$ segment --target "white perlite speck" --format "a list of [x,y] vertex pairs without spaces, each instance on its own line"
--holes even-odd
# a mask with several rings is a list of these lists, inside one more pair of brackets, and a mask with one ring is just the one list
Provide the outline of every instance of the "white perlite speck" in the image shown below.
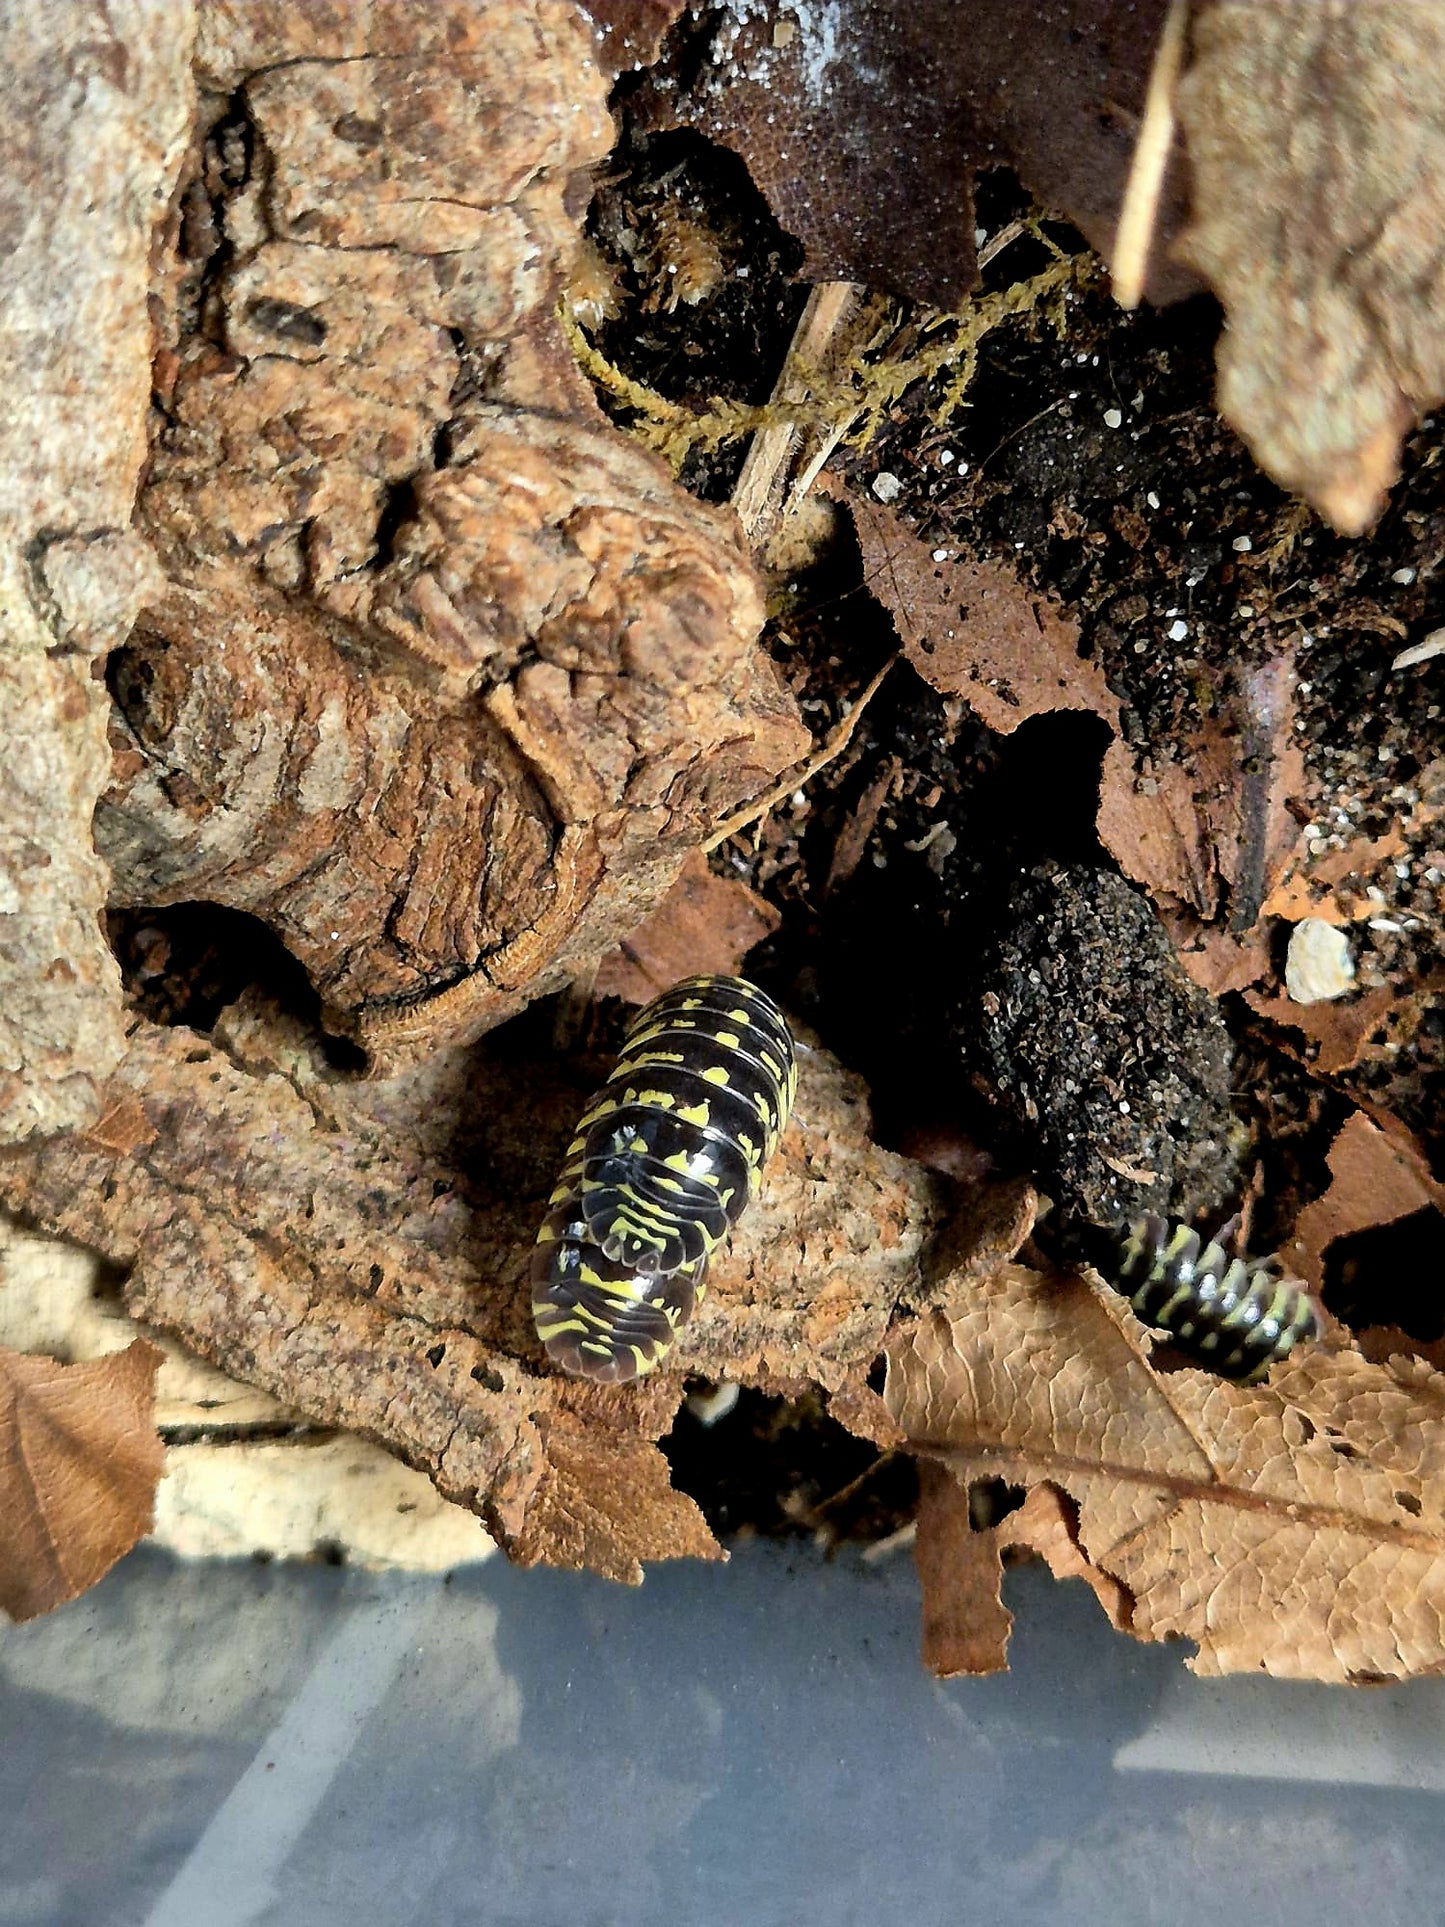
[[1290,1000],[1303,1005],[1339,998],[1354,987],[1355,969],[1349,941],[1344,931],[1320,919],[1307,917],[1296,925],[1289,941],[1285,971],[1286,988]]
[[882,471],[875,475],[871,484],[871,489],[876,498],[886,504],[895,501],[902,491],[902,483],[896,475],[888,471]]

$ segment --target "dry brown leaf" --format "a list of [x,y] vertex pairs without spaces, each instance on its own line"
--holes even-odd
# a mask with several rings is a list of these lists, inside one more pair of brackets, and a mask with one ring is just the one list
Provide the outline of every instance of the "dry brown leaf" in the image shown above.
[[[681,39],[674,69],[661,71],[638,104],[649,125],[687,124],[739,151],[782,225],[805,242],[809,279],[868,282],[947,308],[957,307],[976,279],[972,187],[975,171],[1009,162],[1044,203],[1069,216],[1102,252],[1111,244],[1165,0],[1066,0],[1023,7],[1018,0],[973,0],[963,24],[952,0],[831,0],[827,6],[758,5],[731,0],[715,10],[693,0],[691,15],[705,17],[706,40]],[[1177,292],[1192,284],[1158,246],[1151,292]],[[1160,233],[1166,238],[1181,222],[1181,195],[1176,181],[1163,199]]]
[[1334,1076],[1357,1067],[1379,1033],[1412,1000],[1386,986],[1338,1000],[1301,1006],[1286,995],[1267,997],[1250,990],[1244,1000],[1257,1015],[1274,1024],[1299,1031],[1317,1047],[1311,1065],[1321,1076]]
[[891,614],[909,662],[940,694],[961,697],[987,726],[1005,735],[1033,716],[1050,711],[1085,709],[1113,724],[1119,708],[1098,667],[1078,656],[1078,626],[1058,607],[997,565],[960,559],[934,561],[932,551],[896,512],[851,490],[845,494],[861,547],[866,585]]
[[1184,968],[1191,980],[1215,998],[1244,989],[1270,974],[1273,960],[1269,928],[1263,922],[1250,931],[1237,935],[1224,927],[1206,924],[1190,912],[1164,907],[1159,913]]
[[1127,1630],[1130,1601],[1126,1589],[1091,1565],[1078,1547],[1076,1510],[1057,1487],[1044,1482],[1031,1487],[1022,1505],[994,1526],[978,1529],[972,1525],[969,1492],[944,1465],[924,1461],[920,1466],[920,1495],[915,1555],[923,1591],[922,1651],[925,1665],[938,1676],[979,1675],[1005,1670],[1012,1618],[999,1596],[1005,1552],[1028,1549],[1044,1558],[1055,1578],[1082,1578],[1091,1586],[1114,1626]]
[[[946,1468],[961,1485],[985,1477],[1057,1489],[1077,1508],[1077,1529],[1029,1529],[1059,1560],[1110,1593],[1118,1619],[1141,1640],[1186,1637],[1198,1644],[1192,1668],[1199,1673],[1246,1671],[1337,1681],[1411,1677],[1445,1668],[1445,1378],[1416,1359],[1373,1365],[1354,1352],[1303,1347],[1258,1386],[1240,1387],[1193,1368],[1161,1375],[1149,1364],[1148,1339],[1120,1298],[1081,1279],[1010,1265],[890,1342],[886,1406],[916,1452]],[[920,1538],[920,1566],[946,1580],[951,1554],[930,1552]],[[945,1509],[939,1525],[957,1551],[958,1517]],[[968,1579],[971,1597],[987,1595],[977,1570]],[[929,1608],[946,1621],[946,1599]]]
[[1193,216],[1178,250],[1217,290],[1229,317],[1219,350],[1219,405],[1269,474],[1306,497],[1341,533],[1360,534],[1374,521],[1398,472],[1400,443],[1413,417],[1445,399],[1445,252],[1445,113],[1437,80],[1445,59],[1445,18],[1433,0],[1361,6],[1346,0],[1283,0],[1264,8],[1245,0],[1216,0],[1196,13],[1192,61],[1177,101],[1193,178]]
[[164,1448],[153,1424],[154,1382],[162,1354],[139,1338],[123,1352],[71,1365],[0,1348],[0,1607],[15,1620],[28,1620],[76,1597],[103,1576],[151,1527],[156,1489],[164,1464]]
[[145,450],[151,343],[145,279],[153,232],[174,187],[190,116],[191,8],[111,10],[84,2],[60,10],[11,8],[0,26],[0,227],[6,266],[0,298],[0,358],[6,398],[0,428],[0,706],[25,726],[9,733],[0,776],[0,1141],[66,1128],[95,1115],[96,1089],[124,1049],[119,975],[100,928],[107,878],[92,849],[91,818],[107,774],[106,699],[90,660],[122,637],[154,574],[149,555],[127,529]]
[[971,1521],[967,1495],[944,1466],[925,1460],[920,1465],[915,1559],[922,1590],[922,1655],[925,1665],[938,1677],[986,1674],[1004,1669],[1012,1619],[1000,1598],[1001,1550],[992,1531],[976,1531]]
[[[1382,865],[1399,857],[1407,847],[1404,829],[1397,826],[1378,838],[1353,841],[1314,860],[1301,856],[1274,887],[1264,905],[1265,914],[1296,922],[1312,917],[1339,927],[1375,914],[1375,907],[1366,893],[1368,877]],[[1352,891],[1340,887],[1358,879],[1359,887]]]
[[205,8],[201,68],[211,82],[156,290],[164,407],[138,515],[170,578],[114,668],[116,776],[96,823],[124,905],[209,899],[261,916],[305,965],[334,1016],[384,1060],[477,1033],[587,968],[645,915],[719,817],[761,790],[809,746],[792,700],[755,642],[764,605],[731,517],[684,494],[659,462],[608,425],[562,344],[553,310],[580,234],[578,175],[609,151],[614,133],[591,33],[571,0],[451,0],[423,9]]
[[686,0],[579,0],[596,29],[600,61],[610,74],[650,65],[657,59],[665,35],[685,10]]
[[1286,1257],[1291,1269],[1317,1290],[1323,1284],[1325,1252],[1337,1239],[1393,1222],[1430,1206],[1445,1213],[1445,1186],[1435,1180],[1422,1147],[1393,1119],[1385,1125],[1357,1110],[1343,1125],[1328,1154],[1331,1183],[1325,1193],[1301,1212]]
[[1239,941],[1255,928],[1271,888],[1298,846],[1300,831],[1289,804],[1305,790],[1304,757],[1293,732],[1295,675],[1292,660],[1283,654],[1242,675],[1225,715],[1206,724],[1182,749],[1182,760],[1140,770],[1130,746],[1117,740],[1105,755],[1100,792],[1099,835],[1126,873],[1166,905],[1210,922],[1226,911],[1235,946],[1200,950],[1187,943],[1180,948],[1186,966],[1207,989],[1211,977],[1231,988],[1254,979],[1241,974],[1261,958],[1256,948]]
[[[1215,996],[1260,980],[1269,968],[1268,940],[1258,923],[1266,896],[1298,847],[1300,831],[1290,806],[1305,788],[1303,757],[1293,733],[1295,674],[1291,657],[1282,655],[1241,674],[1226,717],[1209,723],[1185,749],[1182,762],[1140,769],[1130,746],[1117,736],[1105,753],[1100,786],[1098,833],[1125,873],[1158,900],[1184,967],[1195,982]],[[852,491],[845,493],[859,539],[868,587],[890,612],[911,665],[940,693],[965,700],[987,727],[1006,734],[1031,717],[1052,710],[1085,710],[1117,729],[1119,704],[1097,664],[1079,657],[1077,623],[995,564],[934,558],[934,552],[896,512]],[[855,861],[858,839],[845,830],[835,863]],[[1227,930],[1213,921],[1228,912]]]
[[368,1435],[428,1473],[443,1496],[475,1508],[506,1549],[531,1562],[587,1563],[617,1579],[637,1579],[643,1560],[708,1552],[712,1540],[693,1502],[672,1491],[657,1440],[669,1427],[687,1373],[840,1388],[864,1379],[900,1299],[918,1293],[921,1248],[941,1209],[937,1184],[917,1166],[873,1146],[862,1089],[821,1052],[803,1046],[798,1108],[760,1196],[711,1272],[709,1295],[665,1372],[635,1387],[594,1389],[550,1373],[533,1330],[526,1271],[537,1222],[594,1077],[502,1048],[452,1049],[393,1079],[338,1080],[315,1039],[256,999],[226,1012],[214,1039],[139,1023],[128,1056],[104,1088],[105,1112],[125,1127],[25,1148],[0,1164],[0,1202],[45,1230],[80,1241],[127,1269],[127,1307],[235,1377],[262,1387],[311,1420]]
[[776,910],[739,880],[715,876],[701,851],[689,856],[675,884],[652,915],[599,963],[594,989],[597,996],[613,996],[635,1004],[643,1004],[683,977],[701,973],[736,974],[749,950],[775,931],[781,919]]

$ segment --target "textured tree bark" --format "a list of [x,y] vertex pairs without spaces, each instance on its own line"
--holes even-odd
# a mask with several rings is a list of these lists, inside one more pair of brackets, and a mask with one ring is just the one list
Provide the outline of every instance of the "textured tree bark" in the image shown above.
[[9,728],[0,770],[0,1143],[74,1126],[96,1115],[96,1089],[124,1050],[119,976],[100,927],[107,875],[92,846],[91,814],[108,776],[105,694],[93,671],[157,583],[153,561],[128,526],[145,452],[150,365],[148,265],[153,229],[173,190],[190,129],[192,13],[185,0],[139,0],[116,7],[78,0],[54,10],[10,0],[0,8],[0,358],[7,404],[0,414],[0,696]]
[[116,661],[116,769],[96,825],[121,903],[148,906],[204,897],[261,916],[309,969],[335,1025],[353,1030],[383,1062],[486,1029],[592,962],[643,917],[714,822],[802,753],[808,740],[770,664],[755,647],[762,598],[731,519],[685,496],[660,465],[606,425],[561,347],[552,312],[578,237],[586,174],[614,138],[590,27],[571,0],[451,0],[437,7],[201,8],[198,122],[154,279],[160,336],[154,445],[138,518],[170,578]]

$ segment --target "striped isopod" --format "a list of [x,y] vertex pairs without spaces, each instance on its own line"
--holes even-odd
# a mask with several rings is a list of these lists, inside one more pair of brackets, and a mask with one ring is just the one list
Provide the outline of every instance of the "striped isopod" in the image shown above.
[[1191,1228],[1150,1214],[1134,1222],[1123,1244],[1117,1284],[1142,1322],[1165,1331],[1179,1348],[1222,1377],[1252,1383],[1302,1341],[1317,1337],[1321,1325],[1313,1299],[1303,1284],[1278,1274],[1275,1258],[1247,1259],[1232,1250],[1229,1227],[1205,1244]]
[[567,1370],[607,1382],[621,1382],[654,1368],[703,1295],[708,1258],[747,1206],[786,1123],[797,1082],[793,1045],[786,1021],[772,1000],[744,979],[718,976],[684,979],[633,1018],[611,1077],[586,1107],[551,1197],[532,1262],[534,1317],[549,1355]]

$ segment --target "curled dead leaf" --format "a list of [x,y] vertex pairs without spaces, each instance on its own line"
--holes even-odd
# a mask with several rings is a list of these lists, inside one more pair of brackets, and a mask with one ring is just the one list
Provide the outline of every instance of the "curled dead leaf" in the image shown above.
[[63,1604],[93,1585],[151,1527],[156,1488],[164,1466],[164,1448],[153,1423],[154,1383],[162,1353],[139,1338],[124,1351],[70,1365],[0,1347],[0,1605],[13,1619],[27,1620]]

